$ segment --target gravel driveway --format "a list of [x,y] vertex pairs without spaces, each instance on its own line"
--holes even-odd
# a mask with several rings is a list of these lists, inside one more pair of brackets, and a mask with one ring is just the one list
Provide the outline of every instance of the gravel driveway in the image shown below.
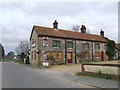
[[48,69],[52,71],[57,71],[65,73],[74,74],[81,71],[81,64],[69,64],[65,65],[58,65],[52,66],[52,68]]

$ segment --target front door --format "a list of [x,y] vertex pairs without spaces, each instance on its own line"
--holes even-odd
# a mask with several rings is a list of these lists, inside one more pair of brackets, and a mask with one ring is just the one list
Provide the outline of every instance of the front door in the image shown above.
[[67,63],[72,63],[72,52],[68,52],[67,55]]
[[101,61],[104,61],[104,52],[102,50],[101,55]]

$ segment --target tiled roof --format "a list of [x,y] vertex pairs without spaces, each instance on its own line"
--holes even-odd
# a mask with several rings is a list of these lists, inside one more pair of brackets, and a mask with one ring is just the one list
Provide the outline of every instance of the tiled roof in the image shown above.
[[116,48],[120,50],[120,43],[117,43],[115,44]]
[[[33,28],[36,32],[38,35],[46,35],[60,37],[72,38],[76,39],[80,39],[89,40],[98,41],[107,42],[107,40],[100,35],[88,34],[84,34],[79,32],[64,30],[60,30],[62,29],[55,30],[52,28],[37,26],[33,26]],[[31,37],[30,38],[31,40]]]

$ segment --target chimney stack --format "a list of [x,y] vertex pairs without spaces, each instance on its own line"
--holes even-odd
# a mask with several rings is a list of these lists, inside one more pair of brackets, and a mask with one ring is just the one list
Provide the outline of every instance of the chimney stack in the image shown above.
[[81,33],[86,33],[86,29],[85,25],[82,25],[81,29]]
[[53,24],[53,28],[56,29],[58,29],[58,23],[56,19]]
[[100,35],[104,37],[104,32],[101,28]]

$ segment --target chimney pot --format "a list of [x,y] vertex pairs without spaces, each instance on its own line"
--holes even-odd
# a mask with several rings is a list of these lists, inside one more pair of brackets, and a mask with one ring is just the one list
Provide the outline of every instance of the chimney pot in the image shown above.
[[104,37],[104,32],[101,28],[100,35]]
[[53,24],[53,28],[56,29],[58,29],[58,23],[56,19]]
[[81,33],[86,33],[86,29],[85,25],[80,25],[82,26],[81,29]]

